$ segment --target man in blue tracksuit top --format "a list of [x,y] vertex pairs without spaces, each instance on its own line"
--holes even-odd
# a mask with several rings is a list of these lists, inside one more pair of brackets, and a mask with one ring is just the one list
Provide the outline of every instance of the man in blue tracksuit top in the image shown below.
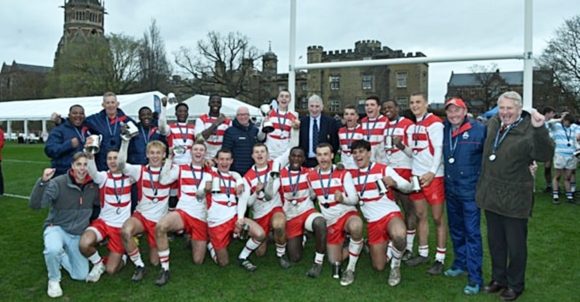
[[154,120],[152,111],[149,107],[145,106],[140,108],[138,112],[139,122],[136,126],[139,130],[139,133],[131,139],[128,150],[128,155],[127,162],[131,164],[142,165],[146,165],[148,162],[146,155],[146,150],[147,144],[151,141],[158,140],[165,143],[165,137],[161,135],[158,129],[156,120]]
[[476,185],[480,175],[483,147],[486,136],[486,127],[475,120],[467,118],[467,108],[464,101],[459,98],[450,98],[445,105],[447,117],[445,121],[443,150],[445,170],[445,192],[448,217],[449,231],[453,244],[455,258],[452,267],[445,271],[445,276],[456,277],[467,273],[468,282],[463,291],[468,295],[477,294],[483,284],[482,273],[482,242],[480,230],[480,210],[476,204],[475,197]]
[[126,115],[123,111],[119,109],[119,103],[115,94],[111,92],[106,92],[103,97],[103,101],[102,105],[104,109],[97,113],[87,117],[86,124],[88,127],[91,134],[96,134],[102,136],[99,153],[95,155],[96,164],[99,171],[106,171],[108,168],[106,162],[106,156],[109,150],[119,150],[121,143],[121,123],[126,123],[129,121],[134,121]]

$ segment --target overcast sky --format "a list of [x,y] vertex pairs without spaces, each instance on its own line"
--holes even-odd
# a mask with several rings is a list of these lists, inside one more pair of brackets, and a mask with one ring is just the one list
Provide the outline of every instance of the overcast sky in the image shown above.
[[[512,53],[523,52],[523,15],[524,0],[506,0],[500,1],[478,0],[461,1],[446,0],[432,1],[426,0],[404,1],[382,0],[349,1],[344,0],[297,0],[297,57],[303,56],[297,63],[306,63],[306,47],[310,45],[321,45],[326,50],[333,50],[354,48],[354,41],[370,39],[381,41],[383,46],[410,52],[420,51],[429,56]],[[227,32],[238,31],[247,36],[252,44],[262,51],[267,51],[269,40],[272,44],[272,49],[278,56],[278,72],[287,72],[289,40],[289,0],[217,0],[209,1],[187,0],[148,0],[130,1],[110,0],[105,3],[106,12],[105,33],[122,33],[140,38],[154,18],[165,41],[169,61],[174,62],[174,54],[180,46],[192,47],[210,31]],[[20,63],[51,66],[63,26],[63,0],[0,0],[0,61],[10,63],[14,60]],[[534,55],[539,56],[556,29],[563,24],[564,20],[580,13],[580,0],[536,0],[534,4]],[[431,102],[442,102],[451,72],[469,72],[469,67],[475,64],[484,65],[496,63],[502,71],[523,70],[523,64],[520,60],[453,63],[431,63],[429,70],[429,98]]]

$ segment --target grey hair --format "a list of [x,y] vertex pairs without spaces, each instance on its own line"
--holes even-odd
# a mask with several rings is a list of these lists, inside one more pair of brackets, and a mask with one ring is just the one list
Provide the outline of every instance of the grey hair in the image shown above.
[[322,108],[324,106],[322,98],[318,95],[316,94],[314,94],[310,96],[308,100],[308,104],[315,102],[321,103],[320,104]]
[[236,109],[236,114],[239,114],[242,109],[244,109],[249,112],[249,108],[246,106],[241,106]]
[[502,98],[504,99],[508,99],[513,100],[516,106],[520,108],[522,108],[523,107],[522,98],[520,94],[514,91],[508,91],[501,94],[498,99],[498,103]]

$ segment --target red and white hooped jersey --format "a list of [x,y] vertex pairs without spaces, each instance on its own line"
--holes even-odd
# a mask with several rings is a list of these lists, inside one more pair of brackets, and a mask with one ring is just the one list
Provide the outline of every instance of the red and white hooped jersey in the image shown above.
[[293,122],[298,119],[298,115],[294,112],[290,111],[286,112],[275,110],[271,110],[266,118],[272,123],[274,127],[274,131],[268,134],[265,143],[268,148],[270,159],[275,159],[283,154],[287,150],[290,143],[291,131]]
[[147,219],[154,222],[158,222],[167,212],[168,208],[168,202],[170,189],[170,185],[162,185],[159,183],[159,179],[161,168],[150,167],[147,165],[142,165],[140,171],[139,177],[137,181],[139,200],[136,210],[139,212]]
[[359,195],[360,202],[359,203],[361,211],[367,221],[371,222],[379,220],[393,211],[400,211],[400,210],[393,198],[392,191],[390,188],[386,194],[381,195],[377,182],[382,180],[385,176],[390,176],[399,184],[401,180],[409,184],[391,168],[383,164],[371,162],[369,167],[350,171],[355,185],[356,190]]
[[[269,159],[267,167],[261,168],[257,168],[255,164],[248,170],[244,176],[244,184],[245,190],[249,190],[249,195],[254,194],[256,187],[259,183],[265,184],[269,181],[273,181],[269,174],[272,168],[273,161]],[[282,206],[279,194],[273,194],[272,200],[264,200],[263,194],[259,194],[256,200],[251,206],[252,215],[253,219],[257,219],[263,217],[271,212],[276,207]]]
[[101,210],[99,216],[108,226],[120,228],[123,224],[131,215],[131,187],[134,181],[130,176],[123,174],[113,174],[110,172],[104,172],[97,172],[103,176],[98,178],[105,181],[99,184],[100,192],[100,204]]
[[179,200],[175,208],[182,210],[190,216],[198,219],[205,222],[207,218],[206,197],[200,200],[197,197],[198,190],[204,190],[207,182],[211,182],[212,178],[212,171],[204,166],[180,165],[179,167],[178,186],[179,184],[178,197]]
[[[219,125],[216,129],[215,133],[212,134],[205,140],[205,144],[207,149],[205,159],[209,160],[215,157],[217,153],[222,146],[225,131],[232,125],[232,119],[226,118],[223,123]],[[196,132],[200,133],[207,129],[211,127],[214,122],[219,118],[217,117],[213,117],[206,114],[202,114],[196,121],[195,128]]]
[[429,113],[407,129],[408,146],[412,148],[413,153],[412,164],[412,174],[420,176],[430,171],[434,173],[436,177],[442,177],[444,174],[442,158],[443,134],[444,127],[441,119],[433,114]]
[[242,178],[237,172],[232,171],[226,172],[221,172],[215,168],[212,168],[212,181],[217,178],[219,181],[220,193],[212,193],[207,197],[208,211],[207,221],[209,227],[214,227],[222,224],[234,218],[237,214],[237,187],[244,184]]
[[280,170],[279,193],[282,201],[283,207],[287,220],[290,220],[309,210],[314,208],[313,202],[310,198],[310,190],[308,182],[308,174],[310,169],[303,167],[298,171],[290,170],[286,167]]
[[[408,128],[414,125],[413,121],[405,117],[400,116],[395,120],[390,121],[385,129],[385,146],[388,145],[386,143],[387,137],[391,137],[391,142],[394,137],[400,138],[402,143],[406,146],[409,145],[407,135],[406,135]],[[392,148],[387,150],[385,147],[385,163],[389,166],[395,169],[401,168],[402,169],[411,169],[412,158],[408,156],[401,150],[396,147],[392,143]]]
[[360,140],[364,139],[363,131],[360,125],[356,125],[354,128],[350,128],[344,127],[339,128],[338,134],[341,156],[341,161],[346,169],[356,169],[357,167],[352,156],[352,151],[350,147],[353,141]]
[[179,165],[191,163],[192,160],[191,155],[191,149],[193,145],[196,140],[196,135],[195,126],[190,123],[185,123],[178,122],[169,124],[169,133],[167,136],[167,143],[170,148],[174,147],[179,146],[185,147],[186,152],[182,154],[175,154],[173,158],[173,162]]
[[363,134],[363,139],[371,143],[372,158],[377,160],[384,161],[384,150],[379,150],[383,144],[384,140],[384,136],[385,130],[389,121],[387,117],[380,114],[377,118],[371,119],[368,117],[361,119],[361,126]]
[[342,216],[349,212],[357,212],[355,205],[349,205],[335,201],[335,192],[337,191],[348,194],[356,194],[351,175],[347,170],[338,170],[333,166],[331,170],[327,171],[320,171],[320,169],[311,169],[308,175],[308,181],[315,194],[320,207],[320,209],[327,223],[327,226],[330,226],[337,222]]

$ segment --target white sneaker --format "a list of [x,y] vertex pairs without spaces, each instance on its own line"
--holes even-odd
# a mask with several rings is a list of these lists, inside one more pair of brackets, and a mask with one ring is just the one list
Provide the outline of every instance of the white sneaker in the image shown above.
[[53,281],[49,280],[48,282],[48,286],[47,293],[49,297],[54,298],[61,297],[63,294],[63,292],[60,286],[60,281]]
[[391,269],[388,280],[388,284],[393,287],[398,285],[401,281],[400,267],[393,267],[395,268],[391,268]]
[[105,272],[106,268],[103,262],[101,260],[101,262],[93,266],[93,267],[88,275],[86,279],[86,282],[95,282],[99,281],[100,278],[103,273]]

